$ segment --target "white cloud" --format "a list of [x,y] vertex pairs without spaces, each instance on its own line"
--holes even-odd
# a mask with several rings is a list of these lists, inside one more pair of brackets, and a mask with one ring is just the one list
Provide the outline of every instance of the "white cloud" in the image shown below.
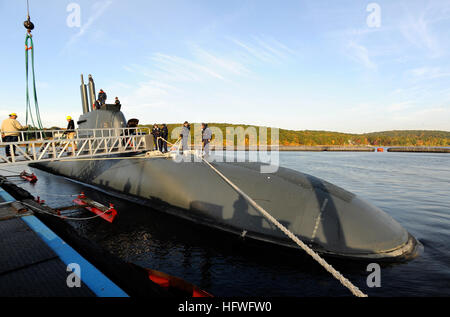
[[434,58],[442,56],[443,52],[439,40],[434,33],[430,22],[426,17],[426,11],[421,13],[421,16],[417,17],[410,15],[404,20],[400,26],[401,33],[408,42],[414,46],[426,51],[430,58]]
[[365,67],[373,70],[377,69],[377,65],[372,61],[370,57],[369,50],[364,46],[355,42],[356,41],[350,41],[347,46],[346,52],[348,57],[361,64]]
[[254,36],[255,44],[246,44],[235,39],[230,40],[241,49],[236,52],[236,47],[231,47],[229,51],[218,53],[208,49],[202,48],[197,45],[189,45],[190,57],[183,57],[161,53],[154,53],[149,57],[150,63],[138,65],[139,64],[131,64],[123,66],[126,71],[135,73],[139,75],[163,82],[200,82],[212,80],[229,81],[236,77],[249,76],[252,74],[251,69],[252,62],[247,58],[242,58],[242,52],[249,53],[260,61],[267,63],[278,63],[281,61],[287,61],[295,52],[283,44],[275,40],[269,39],[262,39]]
[[[140,64],[131,63],[123,66],[124,70],[133,74],[136,79],[140,81],[134,89],[123,89],[124,85],[116,84],[118,91],[122,90],[120,101],[132,107],[141,118],[144,114],[155,115],[155,112],[162,117],[170,116],[172,112],[179,115],[191,109],[207,109],[211,101],[219,97],[218,103],[227,104],[233,96],[221,95],[221,91],[208,91],[210,85],[217,87],[226,84],[232,84],[239,80],[246,79],[254,79],[255,74],[252,70],[255,58],[250,59],[244,54],[249,54],[248,50],[239,45],[227,45],[225,49],[219,52],[215,49],[201,47],[196,44],[187,44],[188,54],[182,56],[158,52],[151,54],[146,61]],[[280,42],[266,38],[254,37],[254,41],[251,45],[265,57],[261,59],[257,59],[259,63],[287,62],[295,52]],[[206,91],[200,96],[194,95],[201,90]],[[228,44],[236,42],[232,40]]]
[[390,105],[386,108],[387,112],[391,112],[390,113],[402,111],[409,109],[415,103],[412,101],[403,101],[405,102],[400,102],[394,103]]
[[440,67],[420,67],[418,68],[414,68],[409,71],[411,75],[418,79],[423,79],[427,80],[445,77],[449,77],[450,76],[450,72],[443,71]]
[[392,117],[392,121],[399,125],[404,129],[423,129],[444,130],[449,131],[448,123],[450,120],[450,106],[435,106],[437,107],[428,108],[412,112],[405,112],[399,113]]
[[226,73],[229,73],[235,75],[248,75],[249,71],[247,67],[242,64],[242,63],[237,61],[230,58],[220,57],[216,54],[211,53],[205,50],[198,47],[194,47],[193,50],[194,55],[205,64],[215,68],[219,71]]
[[198,81],[204,76],[211,77],[217,79],[224,80],[224,77],[213,67],[203,62],[194,61],[176,56],[158,53],[155,53],[151,58],[155,63],[156,67],[166,75],[165,77],[168,77],[173,80],[193,80]]
[[253,59],[261,62],[275,64],[279,64],[286,61],[290,59],[291,56],[295,55],[294,51],[278,41],[274,39],[270,38],[264,38],[253,36],[253,41],[245,42],[234,38],[230,38],[231,41],[246,53],[249,57]]

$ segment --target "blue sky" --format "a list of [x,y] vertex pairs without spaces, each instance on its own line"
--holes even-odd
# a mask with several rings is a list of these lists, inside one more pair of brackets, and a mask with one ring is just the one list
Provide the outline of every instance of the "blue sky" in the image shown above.
[[[110,102],[117,95],[122,102],[125,116],[141,118],[141,123],[193,121],[240,123],[270,126],[299,130],[326,130],[358,133],[397,129],[417,129],[450,130],[450,60],[449,55],[450,1],[402,1],[398,0],[378,1],[338,1],[194,0],[136,1],[103,0],[99,1],[30,0],[30,15],[37,28],[33,31],[39,102],[44,126],[64,126],[66,115],[79,116],[81,109],[79,89],[81,73],[94,75],[97,89],[104,88]],[[0,0],[0,35],[2,39],[0,66],[0,116],[4,117],[11,111],[17,112],[20,120],[25,121],[24,21],[26,16],[26,0]],[[67,6],[73,2],[81,7],[81,27],[69,27]],[[381,10],[379,27],[369,27],[367,5],[375,2]]]

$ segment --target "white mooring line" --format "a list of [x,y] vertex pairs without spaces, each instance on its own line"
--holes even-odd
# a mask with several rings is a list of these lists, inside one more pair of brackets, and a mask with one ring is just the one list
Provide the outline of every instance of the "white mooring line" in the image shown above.
[[202,156],[202,160],[227,183],[246,200],[252,206],[259,212],[268,220],[277,227],[292,240],[302,249],[308,254],[323,267],[327,271],[334,277],[344,286],[351,291],[352,294],[358,297],[369,297],[361,291],[358,287],[354,285],[339,272],[335,269],[328,263],[318,254],[309,247],[304,243],[294,234],[273,217],[272,215],[263,208],[244,192],[236,185],[206,160]]

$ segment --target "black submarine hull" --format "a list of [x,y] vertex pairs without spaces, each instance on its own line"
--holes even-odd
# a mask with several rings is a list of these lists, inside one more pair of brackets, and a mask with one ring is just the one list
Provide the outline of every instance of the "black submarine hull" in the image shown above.
[[[217,163],[211,163],[290,230],[317,252],[331,256],[365,260],[394,261],[403,261],[417,256],[419,243],[399,224],[383,211],[345,190],[313,176],[281,167],[276,172],[269,174],[260,174],[261,163]],[[35,167],[96,187],[120,197],[187,220],[248,238],[294,248],[298,247],[277,228],[271,224],[226,183],[204,162],[180,162],[170,158],[158,157],[148,158],[143,155],[135,155],[132,159],[115,157],[110,159],[88,161],[50,162],[34,164]]]
[[[271,173],[260,173],[265,164],[254,162],[216,162],[210,163],[241,189],[288,229],[316,251],[326,255],[356,259],[400,261],[417,256],[420,244],[400,224],[383,211],[348,191],[313,176],[282,167]],[[103,159],[60,161],[37,163],[33,166],[98,188],[121,197],[185,219],[245,237],[280,245],[297,248],[281,231],[268,221],[204,162],[193,159],[185,160],[178,157],[155,157],[137,154],[131,158],[107,157]],[[83,137],[84,129],[118,129],[126,127],[127,122],[118,105],[107,105],[98,110],[89,111],[88,107],[83,107],[83,113],[78,120],[79,136]],[[82,100],[87,101],[87,93],[82,79]],[[94,86],[90,85],[90,93],[95,95]]]

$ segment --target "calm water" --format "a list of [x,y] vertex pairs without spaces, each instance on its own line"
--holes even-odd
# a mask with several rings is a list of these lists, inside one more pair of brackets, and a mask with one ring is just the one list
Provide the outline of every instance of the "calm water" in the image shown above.
[[[84,191],[100,201],[115,203],[120,216],[113,225],[97,219],[86,222],[71,222],[81,234],[90,238],[125,260],[181,277],[201,287],[217,296],[347,296],[351,294],[319,266],[299,251],[295,252],[257,245],[154,211],[150,206],[144,207],[121,201],[75,182],[37,170],[31,169],[40,179],[34,186],[18,181],[25,189],[46,199],[48,204],[53,207],[70,204],[72,197],[68,196]],[[322,178],[357,194],[383,209],[400,223],[424,245],[424,250],[420,257],[406,263],[381,266],[381,288],[370,288],[366,287],[367,263],[330,260],[333,265],[355,284],[371,296],[450,296],[450,154],[390,153],[282,152],[280,156],[281,165]],[[0,174],[8,174],[1,170]]]

